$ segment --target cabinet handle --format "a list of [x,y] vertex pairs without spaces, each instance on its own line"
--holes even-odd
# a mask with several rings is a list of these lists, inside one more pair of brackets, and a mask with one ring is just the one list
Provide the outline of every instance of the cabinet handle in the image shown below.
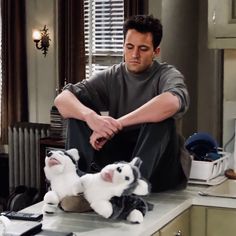
[[180,230],[174,235],[177,236],[183,236],[181,230]]
[[213,24],[216,24],[216,11],[214,9],[212,17]]

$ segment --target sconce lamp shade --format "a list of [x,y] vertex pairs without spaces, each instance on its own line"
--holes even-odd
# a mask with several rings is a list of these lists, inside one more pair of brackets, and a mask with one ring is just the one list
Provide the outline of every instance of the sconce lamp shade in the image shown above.
[[39,31],[40,30],[34,30],[32,36],[35,43],[36,48],[43,51],[44,58],[45,57],[46,57],[50,43],[49,45],[49,41],[51,40],[49,37],[48,28],[47,30],[46,24],[43,29]]
[[36,41],[40,41],[41,37],[41,34],[39,30],[34,30],[32,36],[35,42]]

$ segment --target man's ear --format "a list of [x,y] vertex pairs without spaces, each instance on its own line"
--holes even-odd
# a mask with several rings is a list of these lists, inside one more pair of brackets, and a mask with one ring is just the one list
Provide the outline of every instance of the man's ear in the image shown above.
[[159,56],[160,52],[160,47],[156,47],[156,48],[153,53],[154,58],[155,57]]
[[140,195],[142,196],[145,195],[149,194],[149,187],[148,183],[144,180],[140,179],[138,179],[138,184],[136,188],[134,189],[133,194]]

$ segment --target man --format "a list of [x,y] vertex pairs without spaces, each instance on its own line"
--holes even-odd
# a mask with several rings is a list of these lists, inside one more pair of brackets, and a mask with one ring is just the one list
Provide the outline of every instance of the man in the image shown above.
[[[90,78],[74,85],[70,84],[66,85],[63,91],[55,100],[55,105],[64,118],[69,118],[68,127],[67,148],[77,147],[81,157],[79,164],[80,169],[85,172],[98,171],[105,165],[119,160],[130,161],[135,155],[142,159],[141,173],[151,184],[153,192],[161,191],[185,186],[188,178],[190,159],[184,155],[183,143],[176,132],[175,119],[181,117],[186,111],[189,105],[189,99],[183,75],[172,66],[154,60],[160,51],[159,45],[162,38],[162,26],[159,20],[149,16],[138,15],[127,20],[124,24],[124,62],[96,74]],[[108,111],[108,115],[104,116],[100,115],[100,111]],[[183,162],[188,163],[185,167]]]

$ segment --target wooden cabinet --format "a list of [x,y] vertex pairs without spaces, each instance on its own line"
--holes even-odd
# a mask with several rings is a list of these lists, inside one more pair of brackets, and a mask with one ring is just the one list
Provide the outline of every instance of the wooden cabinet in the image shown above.
[[236,48],[236,0],[208,0],[208,44],[209,48]]
[[235,209],[225,208],[216,207],[212,207],[192,206],[190,212],[190,218],[191,216],[190,225],[190,235],[193,236],[210,236],[235,235],[236,233],[236,211]]
[[160,230],[160,236],[171,236],[169,235],[178,236],[189,236],[190,234],[190,212],[191,211],[187,210],[177,217],[167,225]]
[[170,222],[158,231],[151,236],[211,236],[236,235],[236,209],[213,207],[196,206],[192,206],[191,208],[185,211]]
[[153,235],[152,233],[152,236],[160,236],[159,230],[157,233],[156,231]]
[[173,220],[153,235],[154,236],[189,236],[190,234],[190,210],[188,209],[178,216]]
[[206,236],[213,236],[232,235],[236,235],[236,211],[235,209],[217,208],[212,208],[208,207],[206,215],[207,217]]
[[190,209],[190,235],[193,236],[206,236],[206,207],[200,206],[192,206]]

